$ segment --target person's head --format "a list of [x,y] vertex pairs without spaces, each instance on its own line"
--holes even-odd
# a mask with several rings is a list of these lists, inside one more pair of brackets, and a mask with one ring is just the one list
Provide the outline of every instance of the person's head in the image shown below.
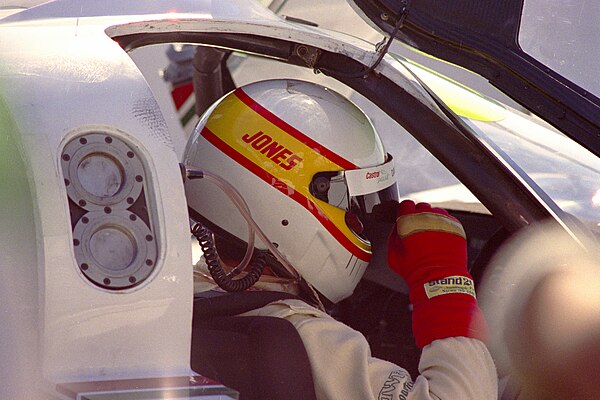
[[[313,83],[287,79],[278,79],[253,83],[237,89],[216,102],[202,117],[185,149],[184,163],[188,166],[208,171],[221,176],[238,190],[247,204],[254,220],[303,278],[331,301],[336,302],[350,295],[363,274],[371,256],[371,245],[361,232],[361,219],[378,202],[397,198],[393,163],[368,117],[350,101],[332,90]],[[244,241],[249,237],[247,223],[223,192],[209,183],[194,181],[185,185],[192,218],[201,218],[222,236]],[[255,247],[266,248],[258,240]]]
[[490,327],[491,339],[488,344],[500,377],[510,377],[508,383],[511,391],[519,391],[519,399],[532,400],[555,398],[584,399],[600,399],[600,387],[597,383],[600,373],[600,269],[598,263],[600,256],[596,239],[579,230],[576,238],[562,226],[550,220],[542,223],[537,223],[515,234],[499,248],[489,264],[478,292],[478,297]]
[[579,400],[600,399],[600,387],[598,383],[600,372],[600,275],[597,265],[577,264],[570,267],[557,267],[543,275],[530,291],[524,303],[515,307],[514,325],[507,333],[507,340],[513,364],[521,385],[524,400],[559,398],[567,398]]

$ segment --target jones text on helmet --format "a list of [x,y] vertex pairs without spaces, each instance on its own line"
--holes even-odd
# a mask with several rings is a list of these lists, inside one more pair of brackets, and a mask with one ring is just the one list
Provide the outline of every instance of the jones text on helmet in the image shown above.
[[249,144],[252,148],[271,160],[285,170],[290,170],[303,160],[303,159],[262,131],[259,131],[253,134],[244,134],[241,138],[245,143]]

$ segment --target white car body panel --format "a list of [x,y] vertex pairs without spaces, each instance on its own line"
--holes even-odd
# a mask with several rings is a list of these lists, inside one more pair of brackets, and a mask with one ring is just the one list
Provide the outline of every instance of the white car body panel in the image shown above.
[[[112,41],[108,39],[95,27],[79,27],[76,35],[72,28],[59,27],[12,27],[2,30],[3,58],[2,85],[6,97],[17,100],[7,105],[20,131],[28,133],[23,136],[24,153],[30,168],[37,236],[38,270],[40,277],[40,329],[45,376],[53,381],[80,380],[100,376],[111,378],[125,370],[134,377],[150,374],[188,374],[192,286],[188,237],[181,227],[186,225],[185,200],[170,137],[156,103],[143,78],[129,57]],[[150,184],[155,194],[159,232],[163,240],[159,249],[162,261],[151,283],[119,295],[99,290],[82,277],[74,263],[71,232],[62,173],[58,164],[62,147],[73,135],[85,129],[115,131],[137,144],[148,162],[152,178]],[[80,99],[69,105],[61,100],[70,97],[70,92],[88,100],[83,105]],[[126,100],[118,107],[113,107],[116,98]],[[98,344],[91,353],[89,342]],[[142,336],[136,334],[141,328],[147,333]]]

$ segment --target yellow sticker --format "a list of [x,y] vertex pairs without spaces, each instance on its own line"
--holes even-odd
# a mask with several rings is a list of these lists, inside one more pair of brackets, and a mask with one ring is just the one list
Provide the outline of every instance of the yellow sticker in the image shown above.
[[432,89],[435,94],[455,113],[461,116],[474,120],[489,122],[499,121],[505,119],[509,113],[505,106],[499,102],[487,97],[468,87],[418,63],[409,61],[403,65],[409,68]]
[[465,294],[470,295],[476,298],[476,295],[473,280],[467,277],[461,276],[450,276],[445,278],[437,280],[434,280],[424,284],[425,293],[429,299],[438,296],[448,294]]

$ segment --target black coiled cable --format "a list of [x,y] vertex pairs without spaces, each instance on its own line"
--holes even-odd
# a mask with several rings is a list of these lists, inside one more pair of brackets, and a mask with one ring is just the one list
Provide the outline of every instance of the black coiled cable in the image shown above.
[[211,231],[200,223],[195,223],[191,230],[192,233],[197,240],[203,252],[208,268],[209,272],[217,285],[228,292],[237,292],[246,290],[257,282],[261,275],[266,264],[266,253],[262,252],[257,252],[250,262],[250,271],[245,275],[238,279],[232,279],[237,273],[231,274],[227,274],[220,263],[216,247],[213,240]]

